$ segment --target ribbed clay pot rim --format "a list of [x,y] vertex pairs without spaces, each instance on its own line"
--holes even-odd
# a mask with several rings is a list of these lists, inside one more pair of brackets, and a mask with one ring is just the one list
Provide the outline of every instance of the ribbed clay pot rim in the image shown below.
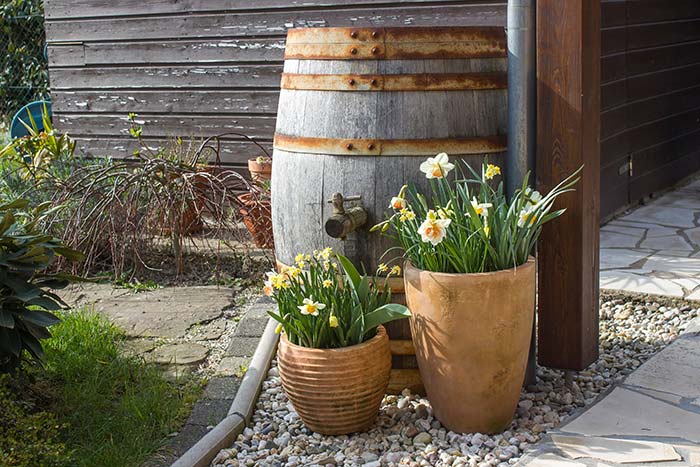
[[381,341],[386,334],[386,331],[383,325],[379,325],[375,336],[368,340],[363,342],[360,344],[339,348],[320,349],[301,346],[290,342],[284,332],[281,333],[281,340],[284,344],[293,348],[302,349],[302,351],[312,354],[328,354],[329,352],[335,355],[346,353],[355,352],[369,346]]
[[497,276],[517,273],[517,269],[523,269],[535,267],[536,260],[533,256],[529,256],[527,262],[512,268],[495,271],[476,273],[454,273],[434,272],[418,268],[419,267],[414,266],[410,260],[406,260],[404,270],[412,269],[421,273],[425,273],[434,276],[448,278],[458,278],[462,276],[467,277],[473,277],[477,276],[481,277],[490,276]]

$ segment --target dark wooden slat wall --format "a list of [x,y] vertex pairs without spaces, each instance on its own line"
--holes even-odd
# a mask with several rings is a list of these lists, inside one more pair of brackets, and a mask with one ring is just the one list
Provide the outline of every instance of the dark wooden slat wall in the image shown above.
[[[505,25],[505,0],[402,0],[393,2],[372,0],[255,0],[119,0],[47,0],[45,7],[53,106],[57,125],[77,139],[84,150],[96,155],[108,154],[117,157],[129,157],[137,146],[128,133],[127,113],[134,111],[145,124],[144,133],[149,145],[157,146],[170,137],[181,135],[201,138],[229,131],[243,133],[254,137],[268,148],[274,132],[280,74],[282,69],[286,30],[293,27],[345,26]],[[255,146],[241,138],[231,137],[223,147],[223,161],[238,167],[259,153]]]
[[[700,168],[700,0],[602,0],[601,113],[601,216],[606,218],[628,205],[674,184]],[[629,160],[633,161],[631,173],[619,169]]]

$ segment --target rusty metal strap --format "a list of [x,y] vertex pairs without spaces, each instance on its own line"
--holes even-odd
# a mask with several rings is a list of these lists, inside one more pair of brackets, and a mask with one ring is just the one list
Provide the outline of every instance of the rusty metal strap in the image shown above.
[[359,74],[300,74],[282,73],[281,88],[295,90],[369,91],[439,91],[462,90],[494,90],[507,88],[507,72],[484,72],[480,73],[409,74],[383,75]]
[[285,53],[285,59],[316,59],[320,60],[341,59],[418,59],[503,58],[507,56],[506,39],[503,28],[491,27],[471,27],[425,28],[412,27],[410,28],[317,28],[293,29],[288,32]]
[[505,136],[493,136],[464,138],[432,139],[345,139],[323,138],[290,136],[277,133],[274,139],[274,148],[287,152],[313,154],[361,156],[430,156],[443,152],[454,155],[486,154],[503,152],[507,149]]

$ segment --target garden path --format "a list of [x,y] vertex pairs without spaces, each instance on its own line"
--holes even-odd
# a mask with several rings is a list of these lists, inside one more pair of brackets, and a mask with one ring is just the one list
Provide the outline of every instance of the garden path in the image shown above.
[[517,466],[540,467],[687,466],[700,466],[700,363],[700,318],[696,318],[680,337],[645,363],[588,410],[561,426],[522,458]]
[[90,307],[106,316],[126,332],[125,346],[128,351],[160,366],[168,376],[173,378],[192,373],[206,379],[207,383],[201,398],[195,405],[183,427],[175,433],[163,452],[147,466],[167,466],[193,445],[226,416],[267,321],[268,303],[247,291],[237,293],[231,288],[211,286],[167,287],[135,293],[131,290],[114,288],[109,284],[83,284],[69,289],[61,295],[69,305]]
[[697,179],[656,199],[608,223],[601,228],[600,273],[600,288],[654,294],[700,301],[700,180]]

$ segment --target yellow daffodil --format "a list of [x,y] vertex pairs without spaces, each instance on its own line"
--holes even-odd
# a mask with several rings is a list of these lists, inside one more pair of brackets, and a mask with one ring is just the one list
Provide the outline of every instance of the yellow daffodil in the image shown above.
[[414,212],[412,211],[407,211],[404,215],[408,221],[416,219],[414,218],[416,217]]
[[[488,216],[488,208],[489,208],[493,207],[491,203],[479,203],[475,196],[471,201],[471,204],[474,210],[477,214],[481,216],[486,217]],[[469,213],[466,214],[469,215]]]
[[299,305],[298,308],[302,315],[306,315],[317,316],[320,310],[325,309],[326,305],[322,303],[313,301],[313,297],[303,299],[303,305]]
[[330,288],[333,286],[333,282],[329,279],[325,279],[322,284],[324,288]]
[[379,273],[383,273],[389,270],[388,266],[384,263],[380,263],[378,266],[377,271]]
[[390,276],[393,275],[399,276],[401,273],[401,267],[398,265],[394,265],[388,275]]
[[487,180],[489,180],[493,179],[496,175],[500,175],[501,171],[500,167],[492,164],[488,164],[484,175]]
[[449,162],[449,156],[445,153],[439,153],[433,158],[429,158],[420,165],[421,172],[425,173],[427,179],[440,178],[445,177],[456,166]]
[[434,211],[430,210],[425,221],[421,225],[418,230],[419,233],[423,242],[430,243],[434,246],[442,242],[446,235],[446,230],[452,221],[449,219],[439,219]]
[[301,253],[298,253],[295,258],[295,262],[299,268],[304,268],[305,265],[307,260],[308,256]]
[[316,258],[318,259],[329,260],[333,252],[332,248],[328,247],[327,247],[322,250],[321,251],[316,253]]
[[334,328],[338,327],[339,325],[339,323],[338,319],[335,315],[331,315],[329,318],[329,327]]
[[275,333],[278,334],[280,334],[283,328],[282,323],[280,323],[276,326],[275,331]]
[[290,277],[290,278],[295,279],[300,275],[302,271],[298,267],[292,266],[288,267],[284,270],[284,273]]
[[284,274],[278,274],[274,272],[268,272],[267,274],[268,280],[266,281],[272,288],[277,289],[288,288],[288,283]]

